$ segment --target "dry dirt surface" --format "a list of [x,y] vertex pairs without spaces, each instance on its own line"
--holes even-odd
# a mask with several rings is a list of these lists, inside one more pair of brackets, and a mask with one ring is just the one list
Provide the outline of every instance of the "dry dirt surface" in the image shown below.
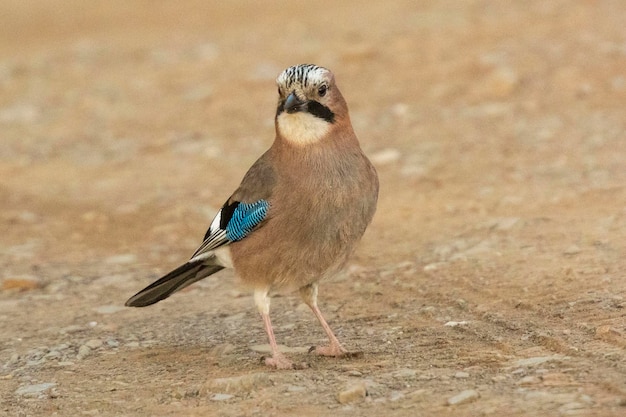
[[[626,4],[622,1],[486,1],[306,2],[112,1],[107,2],[3,0],[0,7],[0,412],[1,416],[433,416],[492,416],[626,415]],[[199,243],[213,215],[238,184],[249,165],[271,144],[276,100],[274,78],[286,66],[309,61],[333,69],[350,107],[356,132],[379,172],[382,188],[377,215],[345,273],[321,285],[319,303],[347,348],[364,353],[359,359],[322,359],[307,354],[308,347],[325,342],[321,328],[295,295],[274,298],[272,313],[278,340],[305,369],[278,372],[260,364],[268,343],[250,293],[239,286],[233,273],[225,270],[148,309],[123,308],[128,297],[186,259]]]

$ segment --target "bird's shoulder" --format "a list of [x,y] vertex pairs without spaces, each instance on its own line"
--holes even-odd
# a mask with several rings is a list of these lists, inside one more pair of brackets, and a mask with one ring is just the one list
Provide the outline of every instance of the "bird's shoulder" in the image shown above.
[[277,177],[275,165],[274,165],[271,151],[268,150],[251,166],[244,176],[238,188],[233,193],[226,204],[235,202],[252,203],[261,200],[269,200],[277,183]]
[[276,174],[269,151],[259,158],[250,168],[244,176],[239,186],[219,210],[205,234],[203,242],[194,254],[192,258],[209,252],[221,246],[243,239],[263,224],[267,218],[270,206],[270,201],[276,182]]

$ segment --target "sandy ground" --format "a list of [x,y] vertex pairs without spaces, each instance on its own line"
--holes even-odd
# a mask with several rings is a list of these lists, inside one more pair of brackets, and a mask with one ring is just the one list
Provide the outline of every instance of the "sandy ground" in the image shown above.
[[[11,416],[259,416],[572,415],[617,416],[626,414],[626,7],[622,1],[423,1],[371,2],[303,2],[109,1],[105,2],[4,0],[0,8],[0,414]],[[306,354],[307,347],[325,342],[323,332],[296,296],[275,298],[272,312],[278,338],[295,360],[309,364],[309,369],[276,372],[260,364],[267,341],[250,294],[237,285],[233,272],[224,271],[149,309],[123,308],[127,297],[190,256],[213,216],[252,162],[272,143],[276,75],[288,65],[310,61],[333,69],[349,104],[355,129],[381,176],[381,196],[377,215],[345,273],[320,286],[320,304],[343,343],[363,358],[323,359]]]

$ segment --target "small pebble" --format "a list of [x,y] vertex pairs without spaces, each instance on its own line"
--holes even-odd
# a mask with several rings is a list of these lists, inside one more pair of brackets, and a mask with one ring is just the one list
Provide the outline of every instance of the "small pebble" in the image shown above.
[[76,333],[81,331],[85,329],[85,327],[83,326],[75,325],[71,325],[60,329],[59,332],[61,334],[67,334]]
[[225,344],[220,344],[216,345],[212,348],[211,349],[209,353],[209,356],[218,357],[223,357],[228,355],[234,351],[235,350],[235,346],[229,343],[223,343]]
[[41,281],[35,277],[25,276],[24,277],[14,278],[8,278],[1,281],[0,286],[0,290],[5,291],[12,290],[20,292],[29,291],[43,287]]
[[52,387],[56,386],[56,383],[39,383],[41,384],[36,384],[19,387],[15,392],[16,395],[25,397],[29,398],[38,397],[44,392]]
[[391,401],[397,401],[402,399],[406,396],[405,395],[402,391],[392,391],[390,396],[389,399]]
[[19,362],[20,358],[19,354],[15,353],[13,354],[12,354],[8,361],[5,363],[5,367],[8,367],[16,364]]
[[465,390],[447,400],[447,405],[457,405],[474,401],[480,397],[479,393],[475,390]]
[[601,338],[611,334],[619,336],[619,332],[610,325],[601,325],[595,329],[595,334],[596,336]]
[[581,252],[581,248],[578,246],[574,244],[570,246],[562,253],[565,255],[575,255]]
[[237,394],[249,392],[262,387],[267,386],[270,382],[270,377],[268,373],[264,372],[256,372],[258,373],[247,374],[231,377],[217,378],[207,381],[202,388],[203,391],[213,392],[218,391],[231,394]]
[[210,400],[215,401],[225,401],[234,398],[234,395],[219,393],[215,394],[210,397]]
[[518,217],[506,217],[504,218],[499,219],[494,223],[493,227],[497,230],[501,231],[505,231],[509,230],[519,222],[520,218]]
[[433,262],[435,263],[430,263],[424,266],[423,269],[424,272],[432,272],[437,270],[446,264],[443,262]]
[[522,386],[526,386],[538,384],[540,383],[540,379],[538,377],[534,376],[526,376],[519,380],[517,384]]
[[288,385],[286,389],[287,392],[302,392],[306,391],[306,387],[293,385]]
[[455,327],[464,326],[468,324],[470,322],[466,321],[449,321],[445,323],[444,326],[449,327]]
[[340,404],[346,404],[350,403],[364,400],[367,395],[367,391],[365,383],[361,382],[350,386],[345,390],[339,392],[337,398]]
[[95,312],[99,314],[105,315],[112,314],[116,313],[125,309],[125,307],[117,305],[102,305],[104,306],[99,306],[92,309]]
[[86,346],[91,349],[95,349],[94,350],[102,346],[103,344],[102,340],[98,339],[91,339],[85,343],[85,347]]
[[514,363],[514,366],[519,367],[529,367],[541,364],[552,361],[566,360],[570,358],[563,355],[557,354],[546,356],[534,357],[516,360]]
[[406,397],[413,401],[421,401],[425,396],[428,392],[426,389],[419,389],[414,391],[407,394]]
[[462,371],[458,371],[460,372],[455,373],[454,377],[458,379],[464,379],[469,378],[469,373]]
[[556,372],[549,372],[541,375],[541,381],[544,386],[569,386],[574,384],[569,375],[564,373]]
[[51,350],[63,351],[68,349],[70,345],[66,343],[62,343],[56,346],[52,349]]
[[580,402],[568,402],[570,403],[563,404],[558,410],[561,415],[582,415],[581,411],[588,408],[588,405]]
[[81,345],[78,350],[77,358],[80,359],[82,359],[89,355],[91,353],[91,349],[87,346],[85,345]]
[[55,350],[52,350],[46,354],[45,357],[47,359],[57,359],[61,357],[61,353],[59,351]]

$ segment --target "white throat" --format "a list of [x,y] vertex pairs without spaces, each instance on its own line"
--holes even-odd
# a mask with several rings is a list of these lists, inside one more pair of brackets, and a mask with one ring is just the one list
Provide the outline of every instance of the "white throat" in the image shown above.
[[292,113],[282,112],[277,119],[277,123],[278,129],[283,137],[292,144],[303,145],[312,144],[322,139],[330,130],[331,124],[324,120],[306,112],[300,112]]

